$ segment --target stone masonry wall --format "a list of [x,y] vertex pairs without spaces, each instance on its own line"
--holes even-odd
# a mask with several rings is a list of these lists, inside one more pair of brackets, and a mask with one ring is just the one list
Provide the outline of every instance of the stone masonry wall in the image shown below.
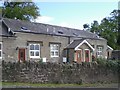
[[58,64],[50,63],[32,62],[19,63],[8,62],[4,62],[3,60],[2,65],[2,81],[5,82],[21,82],[38,83],[70,83],[74,83],[78,84],[82,83],[86,83],[107,82],[116,82],[118,79],[118,75],[117,70],[112,70],[106,67],[101,66],[95,63],[85,63],[85,62],[81,64],[75,64],[77,63],[71,64]]

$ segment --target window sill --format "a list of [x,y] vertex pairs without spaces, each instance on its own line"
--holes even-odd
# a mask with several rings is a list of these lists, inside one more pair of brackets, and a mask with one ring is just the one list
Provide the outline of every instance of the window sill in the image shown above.
[[51,56],[51,58],[58,58],[60,56]]
[[30,59],[40,59],[40,57],[30,57]]

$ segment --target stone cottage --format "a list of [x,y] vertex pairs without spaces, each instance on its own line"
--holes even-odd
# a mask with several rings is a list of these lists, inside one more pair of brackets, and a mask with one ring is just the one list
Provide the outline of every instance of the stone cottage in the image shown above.
[[25,21],[18,20],[12,19],[2,18],[0,22],[1,23],[0,36],[0,59],[7,61],[38,61],[42,60],[44,62],[79,62],[91,62],[92,60],[92,56],[96,57],[97,58],[107,58],[107,41],[103,38],[102,38],[97,35],[87,31],[81,30],[65,27],[58,26],[40,23],[36,23]]

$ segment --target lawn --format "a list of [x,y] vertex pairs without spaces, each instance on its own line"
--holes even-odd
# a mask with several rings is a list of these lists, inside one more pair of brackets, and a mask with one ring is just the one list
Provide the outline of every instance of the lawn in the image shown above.
[[53,88],[66,87],[100,87],[98,88],[102,87],[105,88],[103,87],[108,88],[112,87],[110,88],[114,87],[112,88],[117,88],[118,86],[118,84],[116,83],[108,83],[104,84],[106,83],[102,84],[101,83],[87,84],[80,84],[82,85],[76,84],[47,84],[33,83],[23,83],[13,82],[15,83],[11,82],[3,82],[2,85],[2,87],[8,88],[11,87],[9,88],[14,87],[12,88],[17,87],[48,87]]

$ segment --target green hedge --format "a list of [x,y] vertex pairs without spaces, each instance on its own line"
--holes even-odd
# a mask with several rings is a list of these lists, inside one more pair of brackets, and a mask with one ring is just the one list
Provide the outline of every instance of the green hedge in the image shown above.
[[119,73],[120,71],[119,67],[120,69],[120,60],[108,60],[99,58],[99,59],[96,60],[96,61],[98,64],[99,65],[103,67],[105,67],[113,70],[117,70]]

